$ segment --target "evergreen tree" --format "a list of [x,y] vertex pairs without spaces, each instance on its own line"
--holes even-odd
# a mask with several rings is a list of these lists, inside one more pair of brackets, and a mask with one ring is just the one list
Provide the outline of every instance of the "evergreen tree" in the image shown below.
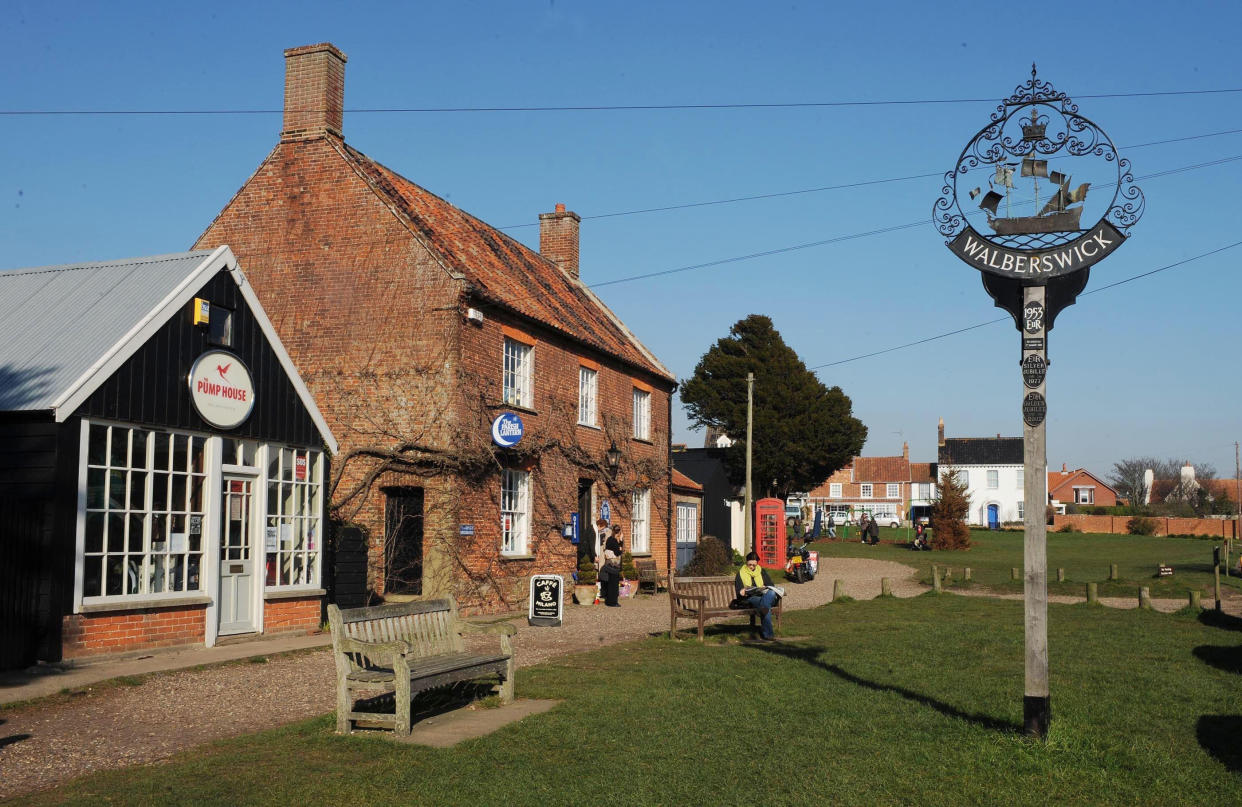
[[955,473],[947,470],[942,473],[938,487],[938,498],[932,503],[931,520],[932,531],[931,542],[932,548],[938,550],[956,550],[969,549],[971,545],[970,534],[966,521],[969,509],[969,502],[966,485],[958,481]]
[[868,431],[851,413],[851,400],[837,387],[827,388],[782,339],[768,316],[752,315],[732,325],[728,336],[720,340],[703,355],[691,378],[681,383],[681,397],[694,424],[719,428],[736,441],[726,454],[726,465],[733,483],[744,483],[747,412],[747,373],[754,372],[752,478],[756,494],[786,498],[790,492],[810,490],[844,465],[861,450]]

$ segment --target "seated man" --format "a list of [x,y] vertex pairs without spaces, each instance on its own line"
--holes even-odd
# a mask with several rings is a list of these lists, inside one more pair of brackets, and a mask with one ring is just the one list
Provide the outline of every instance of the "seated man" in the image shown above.
[[759,566],[759,558],[756,552],[752,551],[746,555],[746,563],[737,573],[734,583],[736,596],[747,599],[750,605],[758,611],[762,617],[761,626],[761,639],[770,641],[774,639],[774,632],[770,612],[780,594],[773,586],[767,571]]

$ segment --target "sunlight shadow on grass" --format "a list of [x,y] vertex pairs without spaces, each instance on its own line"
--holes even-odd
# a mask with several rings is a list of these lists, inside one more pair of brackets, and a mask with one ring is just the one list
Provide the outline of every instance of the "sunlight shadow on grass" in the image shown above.
[[1234,772],[1242,771],[1242,719],[1242,715],[1201,715],[1196,726],[1196,735],[1199,743],[1211,756]]
[[757,646],[764,652],[804,662],[855,685],[875,691],[895,694],[910,701],[929,707],[947,716],[973,723],[983,728],[995,731],[1010,733],[1020,732],[1022,728],[1020,724],[981,714],[971,714],[929,696],[899,686],[871,681],[849,672],[837,665],[824,662],[818,657],[827,650],[820,646],[809,646],[773,644]]
[[1232,631],[1242,631],[1242,619],[1237,617],[1210,609],[1206,609],[1201,612],[1198,618],[1199,622],[1204,625]]
[[1195,657],[1207,664],[1221,670],[1235,674],[1242,674],[1242,646],[1228,646],[1202,645],[1194,648],[1192,652]]

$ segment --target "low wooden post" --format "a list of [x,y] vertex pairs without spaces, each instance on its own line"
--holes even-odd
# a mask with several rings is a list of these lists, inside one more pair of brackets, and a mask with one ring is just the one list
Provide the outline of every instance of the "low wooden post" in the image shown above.
[[1214,590],[1215,610],[1219,613],[1222,609],[1220,578],[1220,566],[1216,565],[1214,568]]
[[1152,610],[1152,605],[1149,587],[1144,586],[1139,588],[1139,609]]
[[964,582],[972,582],[972,571],[971,567],[964,567]]
[[933,565],[932,569],[933,575],[932,580],[934,592],[942,592],[942,584],[939,566]]
[[881,596],[886,597],[891,597],[892,595],[891,579],[887,577],[881,577]]
[[1016,581],[1020,579],[1020,571],[1018,567],[1011,567],[1011,580]]
[[1110,570],[1109,579],[1114,581],[1119,579],[1118,566],[1117,564],[1110,564]]
[[833,588],[832,601],[837,601],[843,596],[842,585],[842,581],[839,579],[834,579],[833,584]]
[[1090,582],[1086,584],[1086,592],[1087,604],[1092,605],[1098,605],[1098,584],[1094,582]]
[[1189,606],[1193,611],[1201,611],[1201,593],[1197,590],[1191,590],[1189,593]]
[[953,575],[952,568],[950,567],[945,570],[943,581],[944,585],[948,585],[951,583]]
[[1058,567],[1057,572],[1057,582],[1065,582],[1065,571],[1063,567]]

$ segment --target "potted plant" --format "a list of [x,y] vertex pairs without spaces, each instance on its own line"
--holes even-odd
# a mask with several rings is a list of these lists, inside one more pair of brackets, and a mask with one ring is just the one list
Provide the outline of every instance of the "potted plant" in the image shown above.
[[577,604],[582,605],[590,605],[594,603],[596,596],[596,589],[597,573],[594,564],[588,555],[583,555],[579,561],[574,590],[574,597]]

